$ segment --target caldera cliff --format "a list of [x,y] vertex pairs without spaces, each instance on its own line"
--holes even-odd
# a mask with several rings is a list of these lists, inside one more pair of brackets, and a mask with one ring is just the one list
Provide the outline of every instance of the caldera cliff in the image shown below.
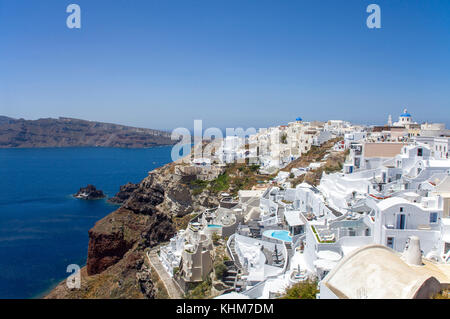
[[81,289],[68,289],[64,280],[44,298],[157,298],[158,290],[155,283],[156,279],[150,268],[146,257],[145,250],[167,241],[176,233],[176,224],[190,219],[190,213],[208,207],[212,207],[218,204],[216,196],[210,196],[207,190],[194,196],[189,182],[197,177],[175,174],[175,163],[170,163],[149,173],[140,183],[133,186],[134,190],[127,195],[121,194],[123,204],[116,210],[97,222],[89,232],[88,255],[86,265],[81,271]]

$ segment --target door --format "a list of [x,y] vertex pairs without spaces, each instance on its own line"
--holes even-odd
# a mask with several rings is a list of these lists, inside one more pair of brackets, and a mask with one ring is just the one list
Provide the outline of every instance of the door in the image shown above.
[[405,224],[406,218],[405,214],[399,214],[397,217],[397,229],[405,229]]

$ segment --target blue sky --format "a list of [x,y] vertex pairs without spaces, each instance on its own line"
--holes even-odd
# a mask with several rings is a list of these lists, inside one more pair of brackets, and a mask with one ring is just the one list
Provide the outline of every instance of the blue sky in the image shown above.
[[[0,0],[0,114],[31,119],[64,116],[161,129],[192,127],[194,119],[202,119],[206,127],[262,127],[283,124],[300,116],[307,120],[343,119],[363,123],[384,124],[391,113],[395,120],[405,106],[418,122],[429,121],[450,122],[450,0],[370,0],[294,0],[134,0],[130,1],[82,0]],[[82,29],[75,30],[66,28],[66,8],[71,2],[80,5],[82,12]],[[366,28],[366,7],[372,2],[381,6],[382,29],[375,30]]]

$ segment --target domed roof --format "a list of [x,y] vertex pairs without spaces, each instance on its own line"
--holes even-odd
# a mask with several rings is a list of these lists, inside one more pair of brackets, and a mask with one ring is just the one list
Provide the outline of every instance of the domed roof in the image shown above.
[[297,121],[302,121],[302,118],[301,117],[297,117],[296,120]]
[[[361,299],[359,298],[378,299],[402,299],[419,298],[425,293],[428,288],[431,291],[440,289],[440,283],[429,270],[409,265],[400,257],[400,255],[389,248],[381,245],[368,245],[357,249],[345,256],[327,275],[323,280],[322,284],[329,288],[334,294],[340,298]],[[441,278],[442,282],[447,282],[450,278]],[[441,276],[447,277],[446,273]]]
[[406,108],[405,107],[403,114],[400,115],[400,117],[411,117],[411,114],[409,113],[408,112]]

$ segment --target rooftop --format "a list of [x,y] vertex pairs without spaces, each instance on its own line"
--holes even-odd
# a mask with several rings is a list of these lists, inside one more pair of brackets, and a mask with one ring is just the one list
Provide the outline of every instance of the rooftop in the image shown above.
[[406,299],[423,297],[429,290],[435,288],[439,283],[447,285],[450,281],[450,265],[438,265],[425,260],[423,266],[413,266],[406,263],[401,259],[399,254],[388,248],[380,245],[370,245],[355,250],[339,262],[337,266],[326,276],[323,282],[332,292],[340,298],[352,298],[359,299],[363,298],[376,299]]
[[412,203],[405,199],[400,197],[393,197],[389,198],[382,200],[377,204],[380,209],[381,210],[385,210],[391,207],[396,205],[407,204],[412,204]]
[[295,226],[304,225],[305,223],[302,219],[300,215],[301,215],[300,211],[287,211],[283,213],[289,226]]

